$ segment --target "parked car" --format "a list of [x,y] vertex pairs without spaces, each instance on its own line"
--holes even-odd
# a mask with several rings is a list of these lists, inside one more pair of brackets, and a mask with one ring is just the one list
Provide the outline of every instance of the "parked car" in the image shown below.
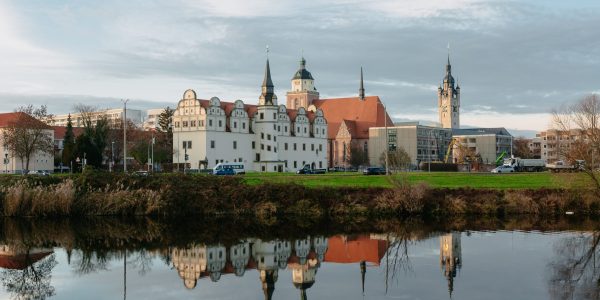
[[497,167],[490,172],[495,173],[510,173],[515,172],[515,169],[511,166],[506,165],[502,165]]
[[369,167],[363,170],[363,175],[385,175],[386,173],[386,172],[385,168],[379,167]]
[[50,174],[46,171],[39,170],[35,171],[32,170],[27,173],[28,175],[39,176],[49,176]]
[[145,177],[149,175],[149,172],[148,171],[140,170],[141,171],[135,171],[133,174],[134,176],[138,176]]
[[235,175],[236,173],[234,169],[232,168],[228,168],[224,167],[226,168],[221,168],[217,170],[214,170],[213,173],[215,175]]

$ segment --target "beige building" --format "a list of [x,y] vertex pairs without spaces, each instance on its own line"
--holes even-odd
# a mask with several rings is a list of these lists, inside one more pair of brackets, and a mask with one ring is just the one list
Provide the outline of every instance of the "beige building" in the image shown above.
[[[417,122],[407,122],[405,123],[397,123],[393,126],[387,128],[388,132],[388,146],[391,151],[398,148],[403,148],[411,158],[411,163],[416,167],[420,162],[437,161],[443,161],[452,138],[452,130],[448,128],[444,128],[422,125]],[[368,150],[370,165],[380,165],[380,158],[386,149],[386,144],[385,127],[371,127],[369,130],[369,148]]]
[[539,139],[540,145],[540,157],[548,163],[554,163],[560,160],[566,160],[564,154],[569,151],[575,141],[585,138],[583,130],[578,129],[574,129],[567,131],[562,131],[554,129],[550,129],[536,134],[536,139]]
[[[94,123],[99,119],[106,117],[112,126],[119,126],[122,122],[124,115],[125,110],[122,108],[115,109],[110,109],[102,110],[91,113],[91,121]],[[81,113],[73,113],[69,114],[59,115],[54,116],[51,126],[67,126],[68,119],[69,115],[71,116],[72,126],[75,127],[84,127],[83,121],[84,123],[83,117]],[[128,120],[137,126],[142,126],[142,110],[128,109],[126,111]]]
[[453,137],[458,144],[455,144],[453,151],[453,157],[455,158],[460,157],[460,149],[468,149],[470,153],[475,153],[481,157],[481,162],[485,164],[494,164],[496,160],[502,153],[506,152],[505,156],[510,156],[512,152],[512,135],[504,128],[474,128],[470,129],[453,129]]
[[163,108],[159,108],[155,109],[150,109],[146,111],[146,117],[144,120],[143,125],[143,129],[146,130],[153,130],[160,126],[159,123],[159,118],[160,114],[164,112],[166,110]]

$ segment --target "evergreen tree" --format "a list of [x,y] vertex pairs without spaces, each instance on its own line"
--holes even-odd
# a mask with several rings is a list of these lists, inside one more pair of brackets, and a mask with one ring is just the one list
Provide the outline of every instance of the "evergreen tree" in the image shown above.
[[73,130],[71,115],[69,114],[68,116],[66,130],[63,142],[63,147],[62,156],[61,160],[64,166],[70,166],[71,162],[74,161],[75,138]]
[[173,116],[175,110],[167,106],[161,114],[159,115],[158,120],[159,128],[156,128],[163,132],[171,133],[172,131],[171,125]]

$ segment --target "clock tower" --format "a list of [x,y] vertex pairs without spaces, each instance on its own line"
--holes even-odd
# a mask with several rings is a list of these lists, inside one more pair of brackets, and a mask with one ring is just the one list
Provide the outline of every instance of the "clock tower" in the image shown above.
[[291,90],[287,94],[287,103],[286,107],[289,109],[297,109],[301,107],[307,109],[311,105],[313,100],[319,99],[319,94],[314,85],[314,79],[311,74],[306,68],[306,61],[302,56],[300,63],[299,69],[294,75],[291,81],[292,85]]
[[443,128],[460,128],[460,88],[457,83],[455,86],[455,81],[451,73],[451,67],[449,55],[448,56],[448,61],[446,67],[446,74],[441,85],[438,89],[438,99],[439,121]]

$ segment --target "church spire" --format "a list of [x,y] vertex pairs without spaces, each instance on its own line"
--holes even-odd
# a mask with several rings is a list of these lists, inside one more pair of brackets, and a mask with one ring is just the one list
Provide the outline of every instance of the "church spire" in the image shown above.
[[365,92],[363,78],[363,69],[361,66],[360,79],[359,96],[360,99],[363,100],[365,99]]
[[274,86],[271,77],[269,59],[267,58],[263,81],[261,90],[262,90],[259,103],[261,105],[277,105],[277,98],[274,92]]

